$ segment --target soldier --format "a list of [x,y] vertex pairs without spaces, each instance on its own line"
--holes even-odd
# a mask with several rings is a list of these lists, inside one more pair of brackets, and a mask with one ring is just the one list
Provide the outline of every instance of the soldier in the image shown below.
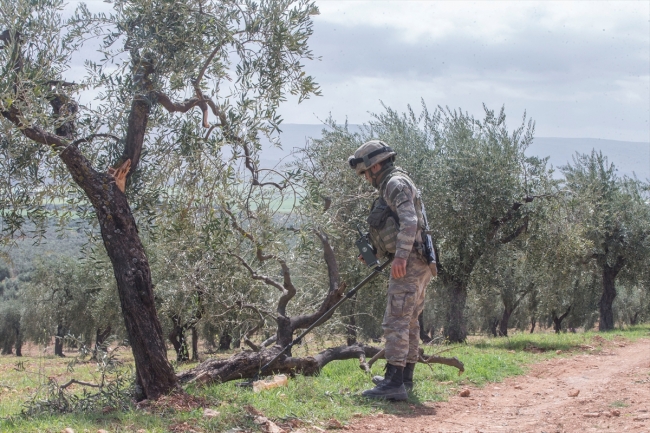
[[419,326],[418,317],[424,308],[425,290],[432,277],[436,275],[435,258],[431,248],[431,254],[427,256],[422,234],[428,228],[419,192],[407,174],[393,164],[396,154],[388,145],[381,141],[373,140],[362,145],[348,161],[353,169],[379,190],[379,196],[373,204],[368,221],[370,228],[370,237],[378,257],[393,257],[387,296],[387,305],[382,325],[386,342],[385,346],[386,370],[384,378],[378,377],[373,379],[377,386],[362,393],[364,397],[397,400],[407,400],[407,391],[413,388],[413,373],[419,354]]

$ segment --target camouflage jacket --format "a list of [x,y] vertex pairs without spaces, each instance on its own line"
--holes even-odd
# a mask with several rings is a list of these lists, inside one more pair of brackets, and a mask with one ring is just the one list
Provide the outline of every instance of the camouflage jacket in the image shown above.
[[[371,226],[371,237],[380,257],[390,253],[398,258],[407,259],[415,244],[416,248],[420,244],[421,232],[424,226],[424,220],[421,213],[420,196],[418,191],[413,182],[403,170],[395,168],[384,175],[379,186],[379,197],[375,202],[368,221]],[[372,214],[379,215],[382,207],[388,207],[381,217],[372,222]]]

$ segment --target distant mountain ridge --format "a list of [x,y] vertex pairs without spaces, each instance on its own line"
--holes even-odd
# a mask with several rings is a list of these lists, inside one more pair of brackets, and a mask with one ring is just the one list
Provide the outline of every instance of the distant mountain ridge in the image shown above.
[[[572,158],[575,153],[589,153],[594,149],[602,152],[617,169],[620,176],[626,175],[631,177],[634,172],[640,180],[650,180],[650,142],[632,142],[593,138],[536,137],[526,153],[531,156],[550,157],[549,162],[558,171],[559,167],[572,162]],[[265,143],[260,158],[263,166],[276,165],[281,158],[288,158],[293,149],[303,147],[309,138],[321,138],[326,125],[312,124],[281,124],[282,132],[281,137],[282,149],[272,147],[269,143]],[[360,129],[360,125],[350,125],[350,129],[354,131]]]

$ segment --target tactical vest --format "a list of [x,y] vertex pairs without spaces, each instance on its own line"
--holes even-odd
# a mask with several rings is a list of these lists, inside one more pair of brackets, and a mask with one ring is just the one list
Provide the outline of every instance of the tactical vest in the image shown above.
[[415,196],[414,205],[417,218],[417,230],[414,244],[414,248],[419,252],[422,253],[421,233],[425,226],[421,208],[421,196],[414,183],[403,170],[396,168],[388,173],[381,183],[379,189],[379,196],[373,203],[370,214],[367,219],[370,229],[369,228],[370,239],[377,251],[377,257],[381,258],[394,255],[396,251],[397,238],[400,228],[398,214],[392,210],[384,198],[386,187],[389,181],[393,176],[398,175],[406,179],[410,188],[415,190]]

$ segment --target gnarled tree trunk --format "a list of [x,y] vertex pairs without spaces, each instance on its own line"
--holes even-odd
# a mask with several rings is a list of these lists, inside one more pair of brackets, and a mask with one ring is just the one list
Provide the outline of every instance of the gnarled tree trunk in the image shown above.
[[181,322],[180,317],[176,315],[172,315],[171,318],[173,326],[171,331],[168,337],[174,348],[177,356],[177,362],[185,362],[189,361],[189,350],[187,344],[187,340],[185,334],[186,329]]
[[617,262],[614,266],[604,265],[602,272],[602,294],[599,303],[599,311],[600,315],[599,326],[599,331],[606,331],[613,330],[615,325],[614,321],[613,304],[615,298],[617,294],[615,286],[616,278],[624,263],[623,257],[619,257]]
[[489,331],[493,336],[494,337],[498,337],[498,333],[497,329],[499,324],[499,320],[496,316],[492,318],[488,319],[488,325]]
[[232,338],[230,334],[229,330],[225,329],[220,335],[218,347],[218,350],[229,350],[232,342]]
[[499,322],[499,332],[501,336],[507,337],[508,335],[508,330],[509,320],[513,312],[516,307],[510,308],[506,307],[504,309],[502,317]]
[[420,338],[423,343],[428,343],[432,341],[432,337],[429,335],[425,329],[423,316],[423,312],[418,316],[418,320],[420,329]]
[[62,357],[64,357],[63,348],[65,334],[65,330],[63,325],[58,323],[55,339],[54,351],[54,355]]
[[467,337],[467,331],[464,317],[464,313],[467,297],[467,289],[465,285],[459,282],[453,282],[446,286],[449,301],[446,323],[444,329],[444,335],[449,342],[464,342]]
[[105,350],[103,346],[106,340],[109,336],[112,330],[112,328],[110,325],[102,331],[100,327],[96,329],[95,343],[93,349],[93,354],[91,359],[95,360],[99,360],[99,353]]
[[7,338],[4,342],[2,348],[0,352],[1,355],[8,355],[12,354],[13,350],[12,349],[14,343],[12,339]]
[[555,333],[560,333],[561,331],[562,322],[570,312],[571,308],[571,306],[569,306],[566,311],[565,313],[558,317],[555,311],[552,312],[552,316],[554,327]]
[[535,315],[531,316],[531,328],[530,332],[531,334],[533,333],[536,326],[537,320]]
[[[202,384],[220,383],[235,380],[253,378],[258,374],[260,366],[270,361],[279,351],[281,347],[275,346],[270,349],[257,352],[245,350],[227,359],[209,359],[193,369],[178,374],[179,381],[183,384],[194,382]],[[334,360],[357,359],[362,356],[371,357],[380,352],[379,348],[357,344],[350,346],[341,346],[328,349],[314,356],[309,356],[302,358],[294,358],[290,356],[281,357],[272,364],[263,374],[300,374],[311,376],[318,374],[325,365]]]

